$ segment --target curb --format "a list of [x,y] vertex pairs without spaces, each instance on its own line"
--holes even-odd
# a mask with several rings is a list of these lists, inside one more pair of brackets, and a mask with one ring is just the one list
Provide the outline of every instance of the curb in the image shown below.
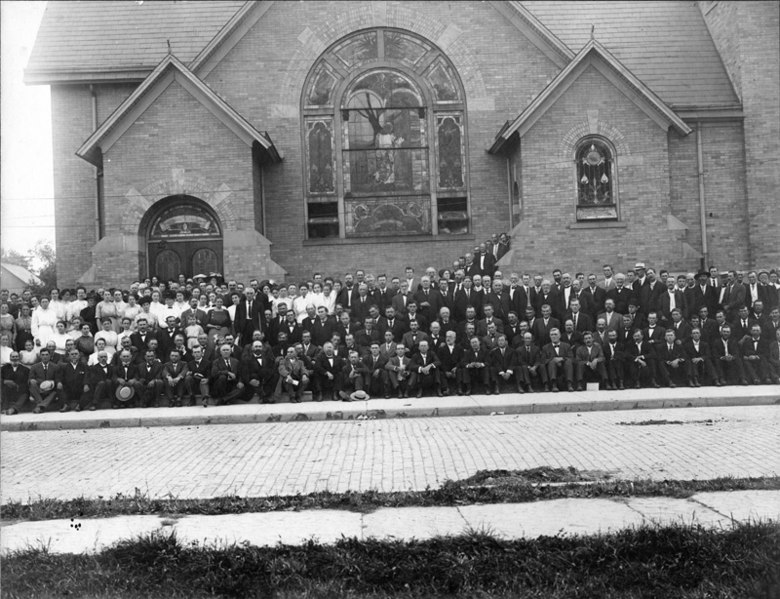
[[780,385],[765,385],[748,387],[655,389],[548,393],[431,397],[416,399],[379,399],[357,402],[305,402],[300,404],[284,403],[268,405],[248,404],[204,408],[200,407],[128,409],[119,412],[108,410],[74,413],[23,414],[0,417],[0,430],[11,432],[47,430],[173,426],[200,426],[216,424],[265,423],[433,417],[525,414],[703,407],[721,407],[771,405],[780,405]]

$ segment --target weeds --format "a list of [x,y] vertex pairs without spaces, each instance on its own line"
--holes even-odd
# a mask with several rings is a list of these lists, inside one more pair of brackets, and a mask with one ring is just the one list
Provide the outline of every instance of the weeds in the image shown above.
[[780,526],[775,523],[754,523],[727,530],[711,530],[695,526],[649,527],[590,537],[558,536],[527,540],[505,541],[494,538],[488,530],[475,530],[461,537],[405,542],[343,540],[329,547],[312,542],[303,545],[262,548],[246,545],[207,547],[181,544],[172,533],[159,533],[122,543],[97,555],[55,555],[33,550],[15,553],[4,560],[2,597],[36,597],[63,596],[112,598],[247,597],[453,597],[484,598],[514,597],[577,598],[610,597],[621,598],[682,597],[694,599],[744,597],[775,598],[780,591],[780,582],[776,568],[780,554]]
[[436,489],[382,493],[375,490],[360,492],[332,493],[327,491],[306,495],[274,496],[258,498],[231,496],[206,499],[151,498],[141,492],[131,495],[119,494],[113,498],[61,500],[45,499],[23,502],[10,502],[0,508],[4,525],[14,521],[108,517],[120,515],[160,515],[170,519],[185,515],[209,515],[257,512],[322,509],[338,509],[367,513],[383,507],[406,507],[447,506],[483,503],[513,503],[565,498],[627,497],[636,496],[662,496],[685,498],[700,492],[747,490],[780,490],[780,477],[752,478],[722,478],[699,481],[610,480],[610,473],[578,471],[574,468],[564,469],[543,468],[523,471],[482,471],[462,481],[448,481]]

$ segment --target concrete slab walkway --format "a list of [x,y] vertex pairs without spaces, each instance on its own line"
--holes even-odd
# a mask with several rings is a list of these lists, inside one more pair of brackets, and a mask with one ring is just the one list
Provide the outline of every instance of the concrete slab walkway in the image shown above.
[[651,524],[699,524],[706,527],[727,528],[738,522],[780,520],[780,491],[741,491],[697,494],[687,499],[655,497],[601,499],[562,499],[529,503],[474,505],[457,507],[385,508],[366,514],[335,510],[315,510],[296,512],[276,512],[172,518],[161,516],[133,516],[98,519],[55,520],[17,523],[0,528],[0,555],[27,548],[46,547],[53,553],[89,553],[98,552],[120,541],[157,531],[173,531],[183,544],[218,545],[244,543],[260,546],[273,546],[279,543],[297,545],[312,539],[329,545],[342,538],[393,540],[423,540],[435,537],[459,535],[472,531],[485,532],[504,539],[531,539],[539,536],[570,535],[591,535]]
[[103,410],[91,412],[46,413],[42,414],[25,413],[12,416],[0,416],[0,431],[60,430],[170,426],[199,426],[211,424],[272,423],[283,422],[489,415],[500,414],[519,414],[703,407],[751,406],[780,404],[780,385],[743,386],[605,391],[458,396],[399,399],[375,399],[359,402],[305,402],[300,404],[282,403],[269,405],[247,404],[225,406],[141,409]]

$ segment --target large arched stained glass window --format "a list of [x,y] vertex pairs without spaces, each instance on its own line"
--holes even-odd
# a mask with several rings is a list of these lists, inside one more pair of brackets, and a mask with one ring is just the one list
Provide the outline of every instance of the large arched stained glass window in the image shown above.
[[305,166],[307,233],[308,239],[376,237],[406,235],[443,235],[468,233],[469,224],[464,93],[455,69],[443,53],[425,40],[407,32],[384,28],[356,33],[335,44],[319,58],[311,70],[302,97]]
[[609,220],[618,218],[618,209],[616,193],[617,188],[616,183],[615,153],[610,143],[605,138],[590,136],[580,140],[576,146],[575,156],[577,183],[577,220]]

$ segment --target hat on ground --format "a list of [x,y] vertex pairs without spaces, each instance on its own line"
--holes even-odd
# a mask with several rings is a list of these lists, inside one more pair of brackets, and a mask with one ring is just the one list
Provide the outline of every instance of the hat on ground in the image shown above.
[[133,398],[135,394],[135,390],[132,386],[126,385],[122,385],[117,388],[115,395],[117,399],[122,402],[126,402]]
[[361,390],[357,390],[350,395],[350,399],[354,401],[360,401],[369,399],[368,395],[365,391]]
[[641,262],[637,262],[635,265],[634,270],[645,270],[645,263]]
[[51,380],[46,380],[42,382],[41,381],[40,387],[39,385],[41,391],[47,392],[55,388],[55,382]]

